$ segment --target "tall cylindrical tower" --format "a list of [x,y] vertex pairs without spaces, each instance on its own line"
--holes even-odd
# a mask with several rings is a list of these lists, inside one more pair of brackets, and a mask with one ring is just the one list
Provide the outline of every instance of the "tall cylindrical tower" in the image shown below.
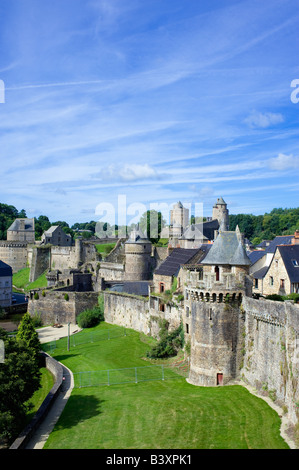
[[220,230],[224,231],[228,231],[229,229],[229,212],[227,208],[227,204],[225,202],[222,197],[221,197],[217,199],[217,201],[213,207],[212,218],[218,220]]
[[134,281],[149,280],[151,276],[151,269],[152,267],[151,262],[152,244],[138,227],[134,230],[133,230],[128,240],[125,244],[125,279],[127,280]]

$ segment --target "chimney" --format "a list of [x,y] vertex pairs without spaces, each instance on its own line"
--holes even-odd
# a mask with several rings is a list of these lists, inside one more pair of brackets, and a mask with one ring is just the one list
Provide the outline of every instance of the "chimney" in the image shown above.
[[294,234],[294,238],[292,240],[292,244],[296,244],[296,245],[298,244],[299,246],[299,230],[296,230]]

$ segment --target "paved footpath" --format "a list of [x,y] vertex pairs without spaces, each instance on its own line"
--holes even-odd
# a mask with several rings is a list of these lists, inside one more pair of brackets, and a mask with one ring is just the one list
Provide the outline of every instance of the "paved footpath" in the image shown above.
[[[64,381],[60,392],[46,417],[29,442],[26,447],[26,449],[42,449],[60,416],[66,404],[74,385],[73,375],[71,371],[62,364],[63,370]],[[59,339],[68,335],[68,325],[64,325],[60,328],[48,327],[37,329],[41,343],[44,343]],[[70,324],[70,333],[73,334],[76,332],[80,331],[79,326]]]

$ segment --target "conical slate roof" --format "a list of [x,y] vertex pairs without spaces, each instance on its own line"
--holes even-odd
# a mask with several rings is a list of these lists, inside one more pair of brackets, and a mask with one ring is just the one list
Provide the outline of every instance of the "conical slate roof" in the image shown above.
[[203,262],[203,264],[212,265],[225,265],[250,266],[251,262],[249,258],[246,253],[245,249],[243,245],[238,227],[235,232],[231,231],[220,232],[206,257]]
[[226,205],[226,203],[223,199],[222,197],[218,198],[217,197],[217,201],[214,206],[215,208],[218,204],[222,205]]
[[129,238],[126,243],[151,243],[149,239],[147,237],[141,230],[139,227],[139,224],[137,224],[136,227],[132,231]]

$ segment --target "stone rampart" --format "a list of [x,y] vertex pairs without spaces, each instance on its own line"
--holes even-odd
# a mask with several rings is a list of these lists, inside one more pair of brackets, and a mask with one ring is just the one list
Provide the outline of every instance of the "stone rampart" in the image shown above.
[[32,257],[29,282],[33,282],[47,270],[50,268],[50,250],[51,250],[50,246],[41,246],[39,247],[37,246],[32,249]]
[[28,242],[6,241],[0,240],[0,259],[4,262],[12,267],[14,273],[18,272],[18,271],[27,267],[28,255]]
[[32,315],[39,314],[44,325],[51,324],[60,323],[64,324],[70,322],[75,324],[77,316],[83,311],[89,308],[92,308],[98,304],[98,293],[94,292],[73,292],[61,290],[55,290],[51,291],[44,291],[44,296],[41,290],[38,294],[39,299],[35,299],[31,293],[28,305],[28,312]]
[[105,321],[139,331],[147,335],[158,337],[160,329],[160,321],[166,319],[169,323],[169,329],[171,330],[178,327],[181,320],[182,312],[177,308],[172,306],[168,306],[162,311],[159,310],[159,305],[160,299],[152,297],[150,299],[142,298],[128,294],[106,291],[104,294],[104,311]]
[[298,423],[299,411],[299,306],[290,302],[277,302],[261,299],[257,300],[252,298],[244,297],[242,307],[245,313],[244,360],[241,374],[245,381],[260,390],[264,391],[287,408],[288,417],[293,424]]

